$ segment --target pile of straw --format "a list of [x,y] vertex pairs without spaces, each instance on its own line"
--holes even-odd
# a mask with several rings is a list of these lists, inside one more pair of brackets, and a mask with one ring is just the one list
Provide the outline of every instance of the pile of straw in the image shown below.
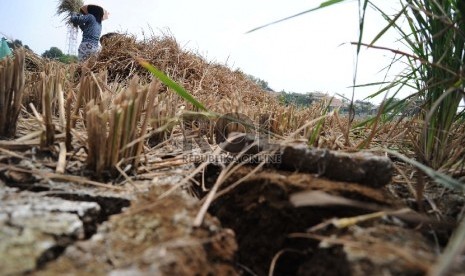
[[25,69],[29,72],[39,72],[43,71],[47,62],[48,61],[44,59],[40,56],[36,54],[32,51],[24,48],[25,54]]
[[[238,113],[246,115],[253,121],[280,135],[283,135],[303,125],[305,121],[319,116],[313,109],[299,110],[293,107],[283,106],[275,96],[262,88],[241,71],[237,70],[232,70],[227,66],[213,62],[209,62],[199,55],[190,51],[183,50],[172,36],[164,35],[159,37],[155,36],[142,40],[138,40],[132,35],[117,34],[106,37],[102,44],[102,48],[98,56],[92,58],[83,64],[75,65],[63,65],[69,68],[68,82],[64,84],[64,91],[75,90],[83,90],[78,88],[79,76],[74,74],[74,68],[78,65],[78,71],[81,71],[81,80],[86,77],[89,70],[97,74],[105,73],[105,82],[110,86],[126,87],[131,79],[137,76],[142,84],[148,84],[153,80],[153,76],[145,69],[138,64],[137,58],[141,58],[146,60],[162,71],[187,90],[200,102],[210,110],[221,114]],[[185,105],[185,110],[191,110],[195,108],[172,92],[167,93],[167,88],[162,85],[156,99],[157,105],[158,119],[151,122],[152,128],[156,129],[163,126],[169,118],[174,117],[180,105]],[[27,70],[33,73],[43,71],[49,61],[31,55],[29,58],[31,65]],[[77,106],[87,105],[90,98]],[[165,132],[159,134],[165,136]],[[27,99],[31,100],[29,95]]]
[[[239,70],[233,71],[226,66],[216,63],[208,62],[199,55],[182,49],[174,38],[166,35],[159,37],[154,37],[140,41],[136,40],[134,36],[121,34],[111,37],[103,43],[102,49],[97,58],[91,60],[86,64],[95,72],[107,70],[109,82],[126,82],[137,74],[143,82],[151,82],[152,76],[138,64],[135,58],[143,58],[162,71],[193,94],[196,98],[210,109],[219,112],[239,112],[246,113],[250,107],[265,107],[269,111],[269,106],[278,106],[278,100],[260,87]],[[247,106],[247,110],[241,110],[243,106]]]

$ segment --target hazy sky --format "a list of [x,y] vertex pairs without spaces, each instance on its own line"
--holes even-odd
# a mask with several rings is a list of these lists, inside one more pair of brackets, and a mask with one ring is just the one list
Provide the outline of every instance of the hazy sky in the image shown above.
[[[103,22],[103,33],[117,31],[149,36],[153,33],[158,36],[163,32],[172,34],[184,49],[193,50],[209,61],[215,61],[235,69],[239,68],[244,72],[267,81],[270,87],[277,91],[282,90],[303,93],[313,91],[323,91],[331,94],[338,93],[350,97],[355,61],[355,47],[350,45],[350,41],[356,41],[358,37],[358,12],[357,1],[352,1],[314,12],[266,28],[249,34],[244,33],[253,28],[318,6],[323,0],[284,1],[280,0],[238,0],[232,1],[198,0],[173,0],[167,1],[145,0],[130,1],[124,0],[94,0],[84,4],[98,4],[110,11],[110,18]],[[58,0],[1,0],[0,19],[0,34],[8,38],[21,40],[39,55],[54,45],[66,52],[66,28],[62,18],[55,15]],[[391,54],[383,51],[363,49],[361,57],[359,72],[359,83],[375,82],[383,79],[385,73],[379,72],[390,62]],[[385,23],[373,10],[369,15],[366,30],[367,42],[380,30],[384,27]],[[356,90],[355,99],[362,99],[378,87]],[[396,39],[392,36],[377,43],[379,45],[397,47],[392,44]]]

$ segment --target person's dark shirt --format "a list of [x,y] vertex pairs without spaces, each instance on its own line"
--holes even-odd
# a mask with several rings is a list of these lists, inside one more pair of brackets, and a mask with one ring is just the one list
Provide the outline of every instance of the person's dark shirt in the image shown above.
[[76,24],[79,26],[83,33],[82,42],[87,42],[98,45],[100,36],[102,31],[102,26],[101,24],[97,22],[96,18],[91,14],[84,15],[75,13],[76,14],[72,14],[70,19],[71,23]]

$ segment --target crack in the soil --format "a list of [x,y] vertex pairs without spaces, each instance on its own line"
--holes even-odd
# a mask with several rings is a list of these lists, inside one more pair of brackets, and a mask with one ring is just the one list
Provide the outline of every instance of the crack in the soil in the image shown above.
[[[85,209],[88,211],[82,211],[76,206],[74,210],[71,203],[71,207],[62,209],[52,207],[39,210],[38,213],[48,214],[55,220],[60,220],[60,214],[73,214],[82,222],[82,231],[80,235],[69,230],[63,234],[59,234],[39,228],[35,229],[33,224],[17,225],[10,223],[13,219],[13,213],[7,212],[7,219],[4,223],[4,226],[8,224],[17,229],[22,229],[31,228],[35,233],[32,238],[37,240],[33,240],[31,246],[36,242],[40,243],[40,237],[47,236],[52,239],[53,243],[36,257],[34,270],[43,268],[47,264],[59,258],[65,251],[67,247],[78,241],[90,239],[97,231],[98,226],[109,219],[110,216],[121,213],[124,208],[130,206],[130,200],[125,198],[108,196],[92,195],[84,193],[68,193],[57,190],[52,190],[42,185],[26,185],[19,183],[9,183],[5,183],[7,188],[16,188],[17,190],[8,191],[10,194],[33,193],[33,194],[42,192],[46,194],[41,202],[46,204],[46,198],[57,198],[71,202],[86,202],[98,204],[99,208],[93,209]],[[18,201],[17,204],[32,204],[30,208],[35,208],[34,202],[30,203],[26,198],[22,201]],[[13,199],[9,206],[14,208],[15,201]],[[53,217],[55,213],[59,217]]]
[[84,218],[81,218],[84,224],[85,234],[85,239],[89,239],[93,234],[95,234],[98,226],[105,221],[112,215],[121,213],[123,208],[130,206],[130,200],[122,198],[103,196],[98,196],[85,194],[67,193],[58,193],[54,194],[52,193],[47,196],[56,197],[71,201],[90,202],[94,202],[98,204],[101,208],[101,209],[98,215],[95,219],[90,221]]

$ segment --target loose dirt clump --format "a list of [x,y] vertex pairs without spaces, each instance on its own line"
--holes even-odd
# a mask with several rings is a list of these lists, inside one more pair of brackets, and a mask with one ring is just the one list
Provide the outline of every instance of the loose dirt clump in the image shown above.
[[237,248],[234,232],[221,228],[219,221],[209,216],[201,228],[192,228],[192,220],[196,213],[196,207],[195,200],[180,192],[163,199],[158,199],[161,189],[159,187],[137,198],[137,203],[123,213],[112,217],[100,227],[97,233],[90,240],[79,242],[68,248],[64,254],[55,262],[49,264],[36,275],[45,275],[65,273],[87,273],[91,274],[122,273],[137,275],[237,275],[233,257]]
[[[368,208],[374,205],[387,209],[400,208],[401,204],[388,195],[383,189],[373,189],[353,183],[337,182],[322,178],[316,178],[310,174],[294,173],[271,170],[266,170],[251,177],[236,188],[216,200],[210,207],[210,213],[218,217],[224,226],[233,229],[236,233],[239,250],[237,254],[237,261],[256,275],[266,275],[271,271],[276,275],[365,275],[375,269],[379,271],[405,272],[422,273],[426,268],[420,262],[432,260],[431,245],[412,229],[402,229],[401,225],[381,220],[371,220],[358,224],[364,228],[355,225],[340,229],[334,227],[328,222],[335,218],[347,218],[374,212]],[[341,206],[323,203],[305,207],[297,207],[292,204],[292,195],[304,191],[323,191],[328,194],[365,203],[367,208],[352,206]],[[411,248],[417,248],[418,258],[412,264],[411,260],[403,261],[403,249],[392,250],[402,246],[411,253]],[[244,167],[227,180],[225,186],[245,176],[252,169]],[[389,261],[385,260],[384,266],[379,264],[386,254],[390,257]],[[412,236],[407,247],[402,240]],[[309,232],[314,227],[319,228]],[[327,223],[324,227],[318,226]]]

